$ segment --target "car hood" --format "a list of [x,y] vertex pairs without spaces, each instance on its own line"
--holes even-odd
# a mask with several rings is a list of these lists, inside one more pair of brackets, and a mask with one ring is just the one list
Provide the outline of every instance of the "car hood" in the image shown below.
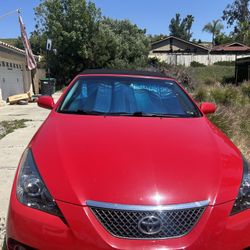
[[239,151],[223,134],[204,117],[196,118],[169,118],[93,116],[60,114],[53,111],[49,117],[32,140],[31,145],[37,167],[42,177],[54,199],[85,206],[87,200],[126,204],[150,205],[179,204],[207,200],[213,205],[235,199],[237,194],[242,176],[242,160]]

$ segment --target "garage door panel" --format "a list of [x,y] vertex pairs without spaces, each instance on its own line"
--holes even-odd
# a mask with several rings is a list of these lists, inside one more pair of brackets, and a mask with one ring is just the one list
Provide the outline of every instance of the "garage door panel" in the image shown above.
[[13,68],[11,70],[6,67],[0,67],[0,85],[2,92],[2,99],[6,101],[9,96],[22,93],[24,92],[23,83],[23,75],[21,69]]

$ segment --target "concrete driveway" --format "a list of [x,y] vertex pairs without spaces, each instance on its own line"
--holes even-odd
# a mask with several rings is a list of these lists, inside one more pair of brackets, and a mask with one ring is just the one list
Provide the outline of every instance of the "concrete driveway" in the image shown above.
[[[14,176],[22,153],[35,133],[47,117],[50,111],[42,108],[38,107],[36,103],[30,103],[27,105],[7,105],[0,108],[0,121],[18,120],[25,119],[32,120],[25,123],[27,127],[18,129],[11,133],[0,139],[0,247],[4,234],[5,220],[7,213],[10,193]],[[60,93],[57,93],[53,96],[56,101],[59,97]]]

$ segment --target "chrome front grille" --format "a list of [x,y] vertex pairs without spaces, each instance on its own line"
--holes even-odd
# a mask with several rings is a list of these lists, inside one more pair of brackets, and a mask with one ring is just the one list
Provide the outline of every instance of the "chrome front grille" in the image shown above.
[[154,239],[173,238],[183,236],[190,232],[195,225],[199,220],[207,205],[208,205],[208,201],[197,202],[178,205],[162,206],[132,206],[88,201],[87,204],[106,230],[116,237],[135,239]]

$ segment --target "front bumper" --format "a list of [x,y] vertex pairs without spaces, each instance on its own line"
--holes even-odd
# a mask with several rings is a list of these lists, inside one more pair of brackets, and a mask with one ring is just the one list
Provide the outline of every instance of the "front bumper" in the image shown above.
[[122,239],[114,237],[106,231],[96,218],[88,207],[75,205],[59,201],[57,203],[66,219],[65,221],[58,217],[22,205],[16,198],[15,193],[12,192],[7,225],[7,242],[17,241],[36,249],[56,250],[57,249],[85,249],[89,250],[114,249],[145,249],[149,250],[158,249],[237,249],[243,249],[250,246],[250,209],[230,217],[229,215],[234,202],[233,201],[214,206],[208,206],[197,224],[190,233],[182,237],[173,239],[157,240],[134,240]]

